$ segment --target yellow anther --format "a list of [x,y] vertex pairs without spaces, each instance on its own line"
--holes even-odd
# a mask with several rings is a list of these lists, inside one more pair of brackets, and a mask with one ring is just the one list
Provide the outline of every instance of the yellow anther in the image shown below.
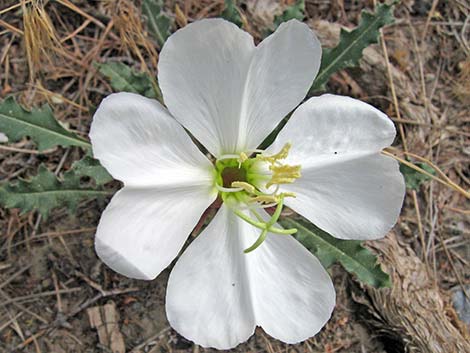
[[252,202],[271,203],[278,203],[279,199],[279,196],[277,195],[260,195],[251,199]]
[[247,160],[248,158],[247,154],[245,152],[241,152],[238,159],[239,164],[241,164]]
[[301,166],[299,165],[271,165],[269,169],[273,172],[273,176],[276,175],[294,178],[298,178],[302,175],[300,174]]
[[301,165],[270,165],[270,169],[273,173],[270,181],[266,185],[267,189],[273,185],[280,184],[287,184],[292,183],[301,176],[300,169],[301,171]]
[[258,155],[257,158],[269,162],[273,164],[279,160],[287,158],[289,152],[291,147],[291,143],[286,143],[279,152],[273,155],[269,156]]
[[252,194],[255,193],[256,190],[254,186],[246,182],[239,181],[235,181],[231,183],[231,186],[235,188],[241,188],[245,191]]
[[296,198],[296,194],[292,192],[283,192],[285,193],[282,193],[279,195],[285,198],[288,197]]

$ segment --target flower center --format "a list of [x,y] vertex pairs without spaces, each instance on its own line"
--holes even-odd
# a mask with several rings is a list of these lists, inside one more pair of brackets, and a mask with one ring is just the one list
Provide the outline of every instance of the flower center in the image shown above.
[[[294,234],[297,229],[281,229],[274,226],[280,216],[284,202],[285,197],[295,197],[295,193],[279,192],[280,185],[292,183],[301,176],[300,171],[300,165],[289,165],[281,162],[287,157],[292,144],[287,143],[278,153],[272,155],[265,155],[263,151],[258,150],[243,152],[238,155],[233,154],[220,156],[216,163],[216,186],[222,199],[232,210],[237,216],[257,228],[261,229],[261,234],[254,244],[245,250],[245,253],[255,250],[264,241],[268,233],[285,234]],[[265,220],[257,211],[261,208],[268,208],[277,207],[269,220]]]
[[221,175],[224,187],[228,187],[228,188],[232,187],[232,183],[239,181],[240,182],[246,182],[246,170],[245,168],[237,167],[226,167],[222,170]]

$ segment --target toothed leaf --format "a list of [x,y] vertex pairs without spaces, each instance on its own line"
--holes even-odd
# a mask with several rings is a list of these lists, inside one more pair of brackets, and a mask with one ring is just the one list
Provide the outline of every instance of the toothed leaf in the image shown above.
[[65,128],[56,120],[50,107],[46,104],[40,108],[36,108],[29,111],[25,109],[15,101],[14,97],[8,97],[0,103],[0,129],[8,138],[9,142],[15,142],[27,136],[33,140],[37,145],[40,152],[58,146],[68,147],[69,146],[78,146],[84,148],[90,148],[90,144],[85,140],[79,137]]
[[274,21],[275,28],[276,28],[283,22],[290,21],[288,20],[295,19],[302,21],[305,17],[305,1],[303,0],[297,0],[295,3],[289,6],[285,9],[281,15],[275,16]]
[[130,67],[120,62],[111,62],[105,63],[97,64],[98,69],[102,74],[108,78],[113,89],[117,92],[127,92],[136,93],[151,98],[156,98],[155,92],[151,78],[146,74],[141,72],[137,72]]
[[85,156],[84,158],[78,161],[74,162],[71,169],[80,177],[85,176],[89,177],[95,180],[97,185],[103,185],[115,179],[107,172],[107,171],[100,163],[99,161],[89,156]]
[[70,213],[75,211],[78,204],[81,200],[89,198],[104,197],[110,193],[103,190],[98,190],[81,186],[80,177],[72,170],[64,173],[62,180],[59,180],[54,173],[50,172],[43,164],[38,169],[38,174],[29,180],[20,180],[0,187],[0,203],[3,207],[10,208],[19,208],[23,214],[33,210],[38,210],[45,219],[53,208],[66,207]]
[[[400,171],[403,175],[405,179],[406,188],[414,190],[418,190],[421,185],[425,182],[431,180],[432,178],[416,170],[411,168],[404,164],[400,164]],[[436,171],[428,165],[424,163],[416,163],[416,165],[430,174],[435,175]]]
[[163,0],[142,0],[142,15],[146,18],[147,22],[147,27],[149,31],[154,37],[161,48],[166,40],[170,34],[171,20],[162,10],[163,6]]
[[234,0],[225,0],[225,6],[223,12],[221,13],[221,17],[235,24],[240,27],[242,26],[242,22],[240,14],[236,6],[236,4]]
[[272,26],[264,31],[263,32],[264,37],[265,37],[273,33],[281,23],[294,19],[301,21],[305,18],[305,0],[296,0],[292,5],[288,5],[280,15],[275,15]]
[[359,25],[354,30],[350,31],[342,29],[341,31],[339,44],[333,48],[323,49],[321,66],[318,74],[311,89],[313,91],[322,90],[329,79],[334,73],[345,68],[357,66],[362,56],[363,49],[374,43],[377,43],[380,35],[380,28],[394,21],[392,5],[381,4],[377,6],[375,13],[371,13],[363,11]]
[[305,221],[288,218],[283,218],[278,222],[286,228],[297,228],[298,232],[294,234],[295,238],[301,243],[321,261],[322,265],[326,268],[330,267],[334,263],[339,262],[347,271],[353,274],[361,281],[376,288],[385,287],[390,287],[391,284],[389,275],[382,271],[381,267],[377,262],[377,257],[369,250],[361,245],[361,241],[349,240],[343,240],[335,238],[312,224]]

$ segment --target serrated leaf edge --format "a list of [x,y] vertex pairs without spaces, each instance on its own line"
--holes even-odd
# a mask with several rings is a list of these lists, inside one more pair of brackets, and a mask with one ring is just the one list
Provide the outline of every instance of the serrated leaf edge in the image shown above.
[[[364,269],[368,272],[370,272],[370,269],[362,264],[353,257],[346,253],[340,249],[332,245],[319,236],[316,236],[317,239],[324,244],[326,244],[328,248],[331,248],[340,253],[344,256],[350,259],[355,263],[359,265],[359,267]],[[315,233],[300,223],[292,220],[284,218],[281,222],[281,226],[285,222],[291,223],[288,227],[300,228],[305,231],[315,234]],[[391,283],[389,274],[383,271],[380,263],[376,262],[374,268],[375,269],[380,269],[384,274],[387,278],[383,283],[385,287],[390,287]],[[340,259],[337,259],[337,262],[340,262],[343,267],[349,272],[353,273],[357,277],[359,278],[359,275],[353,270],[349,268],[345,265],[343,263]],[[360,280],[363,282],[376,287],[382,282],[378,281],[374,284]],[[361,245],[360,245],[362,249],[367,250]]]

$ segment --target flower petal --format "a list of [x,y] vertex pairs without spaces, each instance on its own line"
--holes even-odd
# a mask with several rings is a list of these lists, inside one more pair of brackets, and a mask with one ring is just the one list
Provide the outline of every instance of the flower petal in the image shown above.
[[[247,255],[250,274],[250,281],[257,325],[261,326],[269,335],[286,343],[292,344],[300,342],[317,334],[330,318],[335,305],[336,294],[333,284],[328,274],[317,258],[313,255],[291,236],[272,234],[268,234],[264,243],[259,247]],[[264,211],[265,220],[268,216]],[[251,243],[256,238],[252,236]],[[259,233],[255,231],[256,237]]]
[[156,101],[131,93],[119,93],[108,96],[100,105],[94,116],[90,131],[90,135],[94,155],[110,173],[113,177],[122,181],[127,185],[149,187],[149,186],[183,184],[193,185],[197,184],[206,185],[212,182],[212,166],[208,159],[201,153],[181,126],[172,118],[164,107]]
[[191,244],[179,259],[171,272],[167,287],[166,304],[167,317],[172,327],[185,337],[204,347],[213,347],[219,349],[229,349],[248,339],[254,333],[255,323],[250,295],[247,265],[242,251],[244,239],[242,235],[250,231],[251,226],[246,223],[238,221],[224,204],[209,225]]
[[138,188],[126,186],[116,193],[102,215],[97,230],[95,241],[95,249],[102,261],[115,271],[129,277],[149,280],[155,278],[161,271],[167,267],[180,251],[185,241],[205,210],[214,200],[216,196],[211,190],[210,184],[206,187],[198,185],[193,186],[177,185],[170,187]]
[[312,30],[305,24],[296,20],[292,20],[281,24],[275,32],[260,43],[256,48],[251,64],[246,84],[245,93],[241,114],[241,131],[246,130],[246,141],[239,146],[243,150],[255,148],[271,133],[281,120],[303,100],[308,92],[319,69],[321,62],[321,46],[319,41]]
[[305,217],[320,228],[341,239],[358,239],[363,240],[380,238],[386,235],[396,222],[404,199],[405,187],[403,178],[399,171],[398,163],[391,158],[378,154],[374,154],[340,162],[320,168],[308,168],[302,170],[302,177],[292,184],[284,186],[284,190],[296,193],[296,197],[286,199],[286,205]]
[[314,34],[306,25],[294,20],[282,24],[275,33],[262,42],[258,47],[254,46],[252,37],[233,24],[220,19],[208,19],[195,22],[176,32],[167,40],[160,55],[159,64],[159,81],[166,104],[173,115],[184,126],[215,156],[228,153],[236,153],[257,147],[286,114],[290,112],[305,96],[319,68],[321,53],[320,45]]
[[214,347],[220,349],[229,349],[246,340],[253,334],[255,325],[260,325],[271,335],[288,343],[298,342],[316,334],[329,318],[335,303],[335,292],[330,278],[317,259],[290,236],[270,235],[262,245],[248,255],[242,252],[259,237],[259,230],[234,215],[224,204],[205,231],[191,244],[178,261],[170,275],[167,290],[166,307],[168,320],[174,329],[187,338],[205,347]]
[[186,128],[214,155],[228,153],[237,148],[238,142],[240,112],[247,72],[252,55],[255,47],[251,36],[230,22],[220,19],[207,19],[194,22],[177,31],[167,39],[160,54],[158,79],[163,95],[165,103],[174,117]]
[[283,190],[297,193],[297,197],[285,199],[287,205],[333,236],[344,239],[376,239],[384,236],[397,221],[405,193],[405,184],[396,161],[379,153],[381,149],[390,145],[394,139],[395,131],[393,123],[385,114],[365,103],[351,98],[329,95],[312,98],[297,109],[269,150],[274,152],[287,142],[294,143],[286,163],[302,165],[302,177],[291,184],[283,186]]

